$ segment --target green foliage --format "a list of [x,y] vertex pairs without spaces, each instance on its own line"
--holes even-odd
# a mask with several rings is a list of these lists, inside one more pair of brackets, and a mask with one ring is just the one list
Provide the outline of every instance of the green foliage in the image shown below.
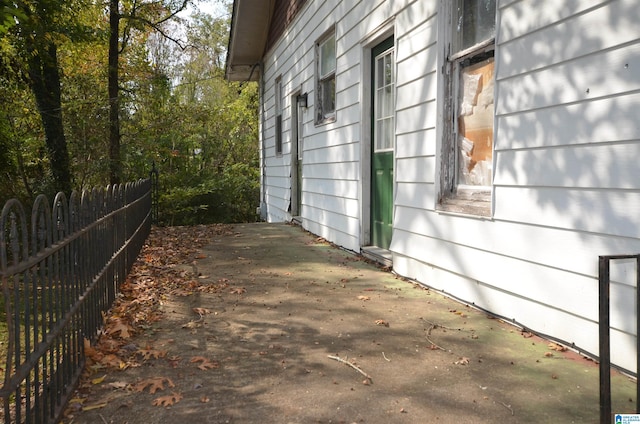
[[[127,47],[120,55],[120,83],[122,182],[148,176],[154,161],[160,174],[160,219],[163,224],[184,224],[249,221],[256,220],[255,209],[259,202],[258,138],[258,89],[255,83],[229,83],[223,79],[229,20],[230,16],[215,17],[199,14],[189,20],[189,26],[182,34],[185,51],[147,25],[130,25],[127,29]],[[98,3],[81,0],[45,0],[42,4],[55,6],[57,12],[48,17],[51,29],[49,38],[56,41],[61,80],[63,120],[75,189],[106,185],[109,179],[109,101],[107,88],[108,38],[108,11]],[[24,26],[5,28],[4,2],[0,4],[0,98],[4,99],[0,115],[0,201],[16,196],[28,204],[40,192],[52,195],[53,181],[42,125],[34,97],[27,83],[25,62],[20,50],[20,37],[28,27]],[[175,27],[168,21],[161,29],[169,35]],[[163,10],[149,10],[149,16],[164,16]],[[122,1],[122,7],[125,12],[135,3]],[[74,16],[68,16],[60,11],[72,11]]]

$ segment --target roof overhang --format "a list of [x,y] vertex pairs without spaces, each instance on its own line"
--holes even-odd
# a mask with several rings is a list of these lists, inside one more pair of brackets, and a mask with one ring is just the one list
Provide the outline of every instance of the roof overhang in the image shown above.
[[258,66],[265,52],[271,18],[275,0],[234,0],[229,42],[227,53],[225,76],[229,81],[258,81],[260,70]]

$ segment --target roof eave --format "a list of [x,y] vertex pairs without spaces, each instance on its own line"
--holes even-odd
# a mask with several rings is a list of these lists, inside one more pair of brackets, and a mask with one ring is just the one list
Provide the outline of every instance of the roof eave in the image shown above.
[[225,78],[231,81],[255,81],[259,79],[260,70],[258,66],[263,57],[267,40],[270,22],[275,0],[234,0],[225,74]]

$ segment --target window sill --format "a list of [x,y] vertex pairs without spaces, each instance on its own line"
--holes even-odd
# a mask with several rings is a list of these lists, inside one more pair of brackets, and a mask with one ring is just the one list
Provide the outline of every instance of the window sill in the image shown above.
[[441,200],[437,207],[437,211],[486,218],[491,218],[491,192],[486,190],[460,189],[454,196],[445,198]]
[[320,126],[336,122],[336,116],[335,115],[326,117],[323,119],[315,122],[315,127]]

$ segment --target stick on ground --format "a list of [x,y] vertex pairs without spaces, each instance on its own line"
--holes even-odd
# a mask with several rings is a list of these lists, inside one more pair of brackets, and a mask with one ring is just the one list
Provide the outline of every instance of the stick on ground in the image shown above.
[[328,355],[328,358],[333,359],[337,361],[347,365],[354,369],[364,376],[365,376],[367,380],[371,383],[373,383],[372,379],[370,376],[357,366],[350,362],[337,356]]

